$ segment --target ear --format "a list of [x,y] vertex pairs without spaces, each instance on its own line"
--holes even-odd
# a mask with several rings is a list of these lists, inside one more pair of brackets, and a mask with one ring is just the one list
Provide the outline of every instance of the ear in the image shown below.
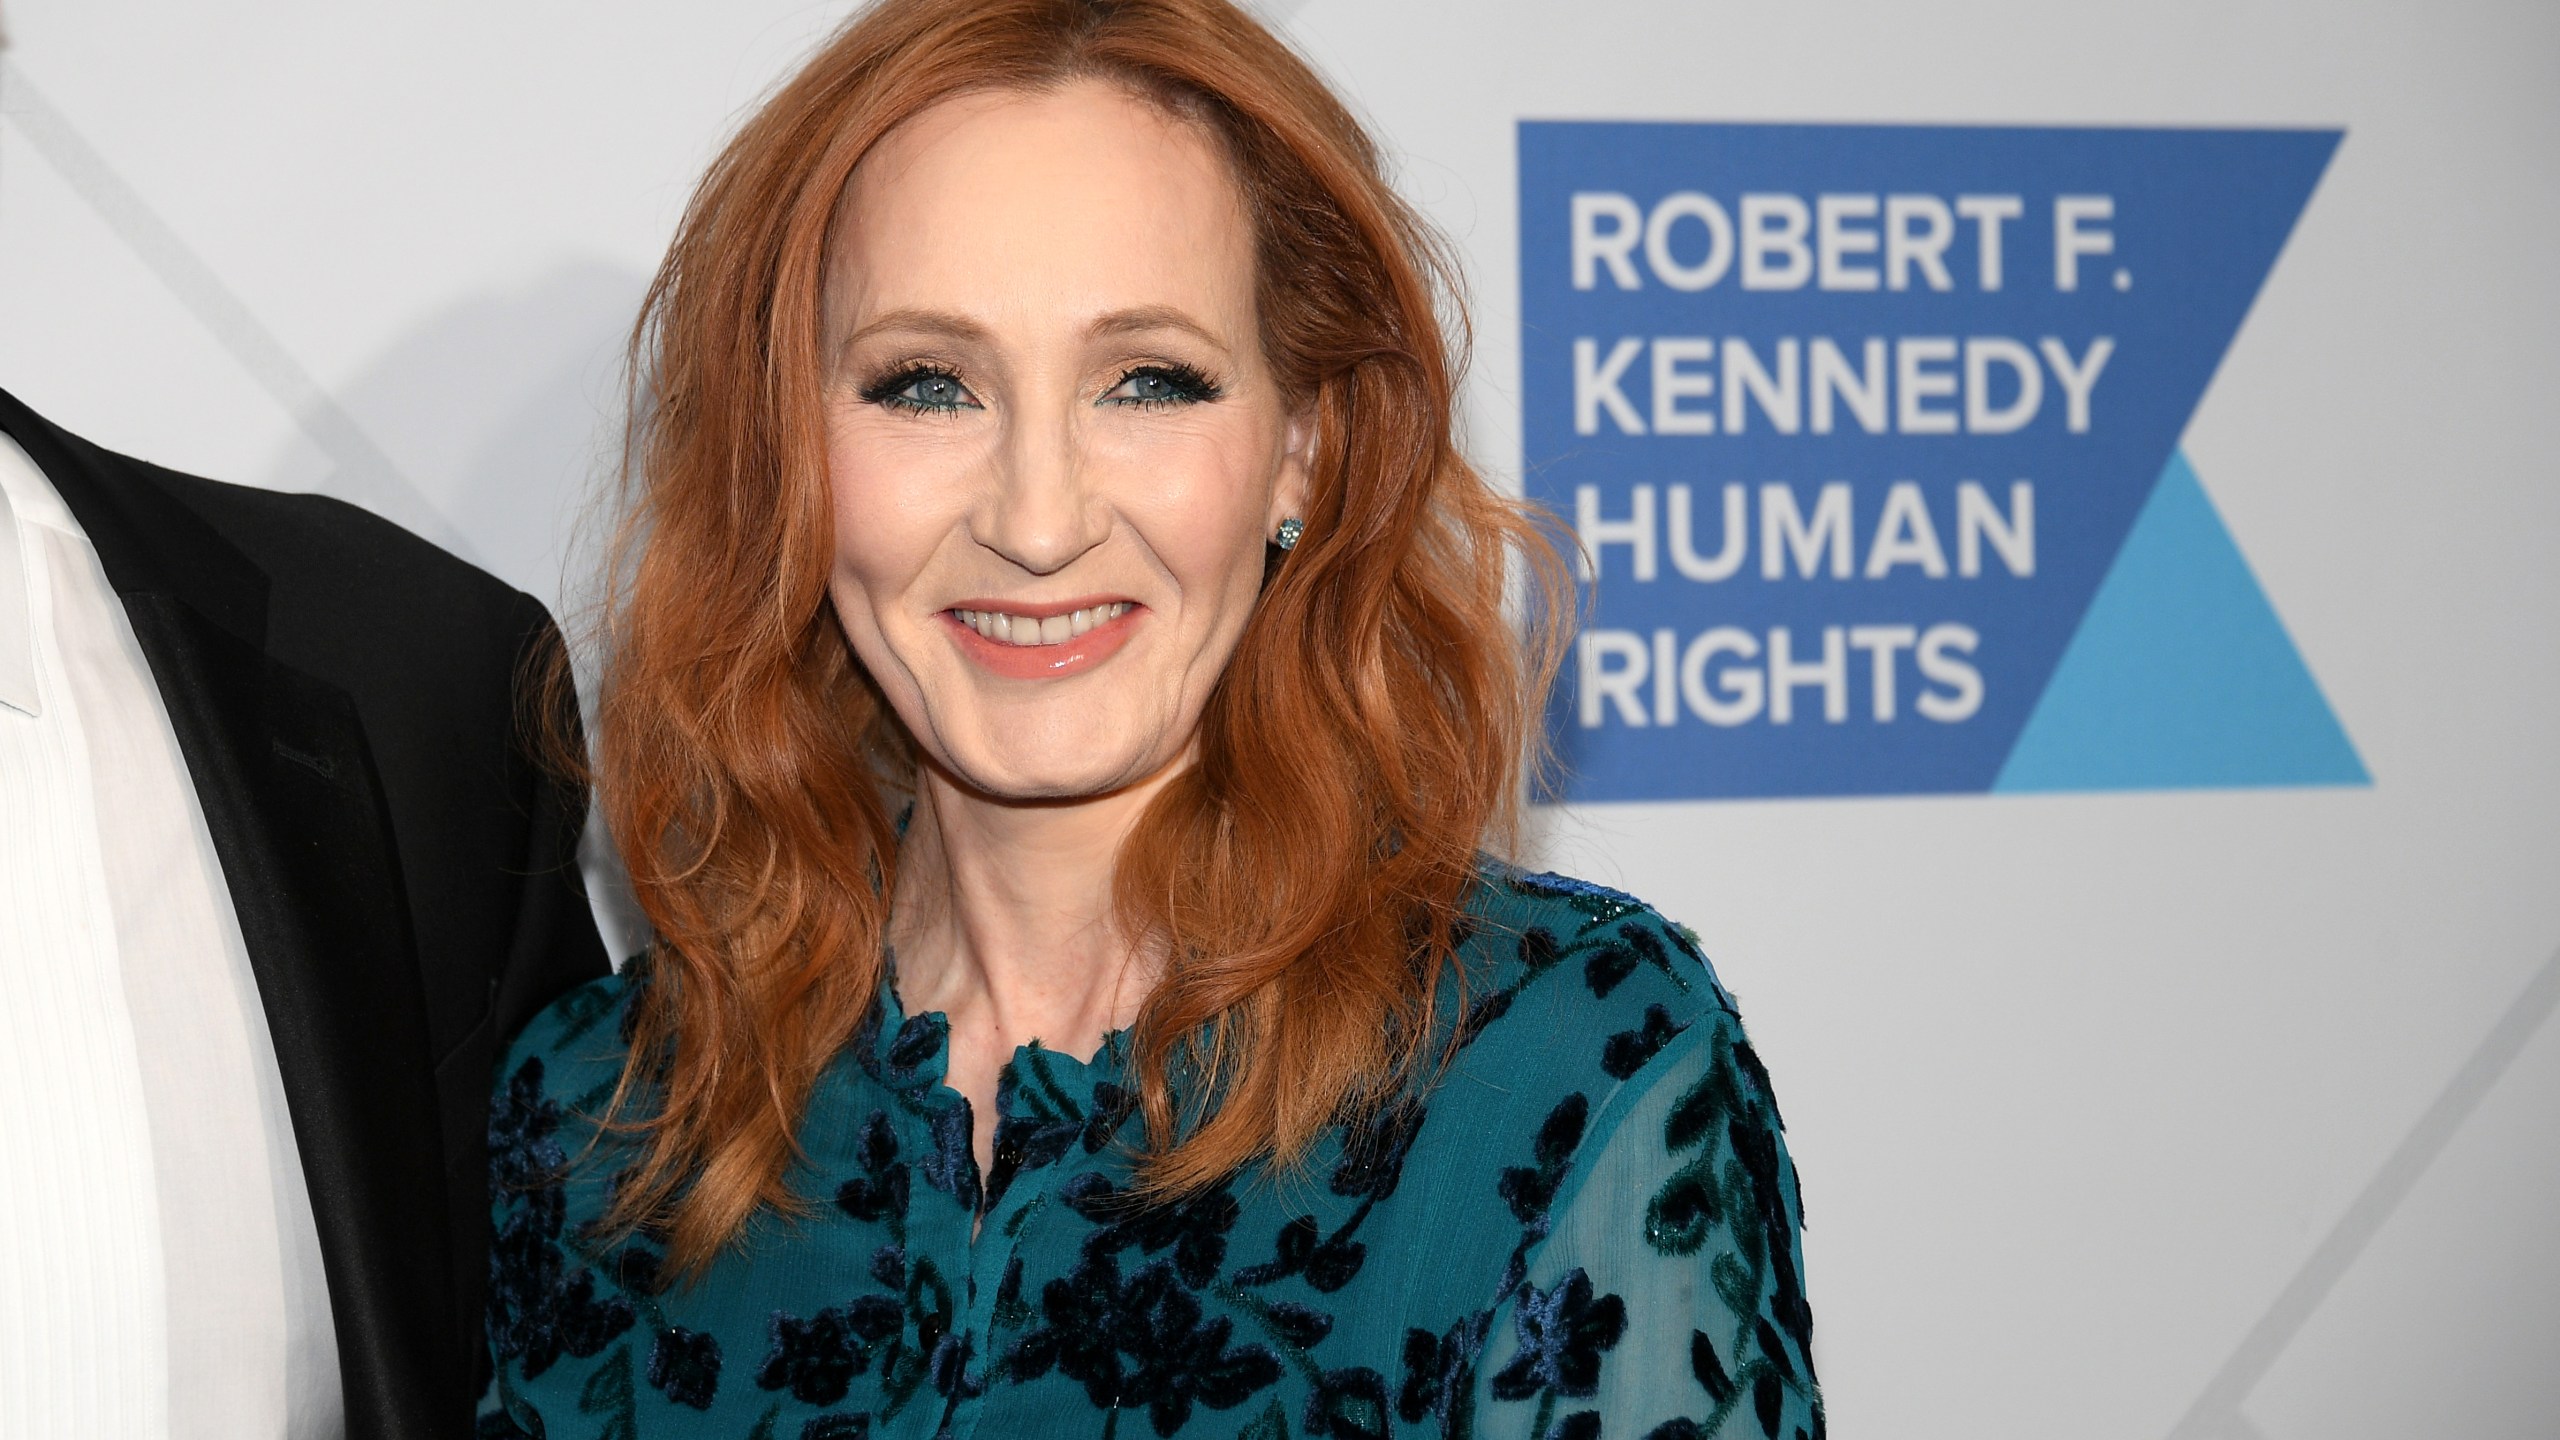
[[1314,411],[1311,407],[1291,417],[1284,432],[1282,457],[1272,494],[1272,505],[1263,527],[1267,539],[1283,519],[1294,517],[1304,519],[1311,494],[1317,428]]

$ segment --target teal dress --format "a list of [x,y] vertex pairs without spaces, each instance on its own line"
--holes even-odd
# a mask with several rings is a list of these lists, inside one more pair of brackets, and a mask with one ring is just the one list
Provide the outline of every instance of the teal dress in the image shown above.
[[1248,1172],[1178,1203],[1140,1210],[1124,1202],[1138,1125],[1115,1036],[1088,1062],[1029,1045],[1002,1072],[993,1169],[976,1168],[968,1103],[944,1084],[945,1018],[901,1013],[892,987],[814,1091],[792,1182],[812,1213],[790,1221],[765,1214],[693,1285],[662,1285],[658,1254],[644,1239],[609,1247],[593,1229],[612,1188],[612,1144],[587,1147],[625,1054],[622,1019],[643,979],[630,972],[574,991],[534,1020],[501,1066],[490,1128],[496,1227],[487,1331],[496,1371],[481,1404],[480,1437],[826,1440],[1204,1437],[1500,1436],[1539,1440],[1812,1440],[1824,1432],[1798,1244],[1798,1191],[1765,1072],[1692,935],[1628,896],[1570,879],[1489,869],[1472,899],[1463,1044],[1432,1087],[1328,1136],[1297,1174]]

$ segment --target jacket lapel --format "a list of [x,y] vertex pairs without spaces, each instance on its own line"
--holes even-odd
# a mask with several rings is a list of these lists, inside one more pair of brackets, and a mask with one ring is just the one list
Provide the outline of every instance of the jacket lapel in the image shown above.
[[0,426],[28,451],[84,528],[128,614],[184,754],[237,914],[275,1047],[327,1273],[350,1437],[412,1435],[468,1384],[452,1369],[447,1207],[430,1045],[404,890],[369,745],[353,701],[344,692],[265,653],[269,579],[251,560],[137,465],[59,432],[0,391]]

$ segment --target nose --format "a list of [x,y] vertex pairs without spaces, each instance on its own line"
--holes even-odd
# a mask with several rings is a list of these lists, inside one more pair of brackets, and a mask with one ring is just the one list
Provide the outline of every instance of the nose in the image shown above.
[[1059,572],[1100,544],[1109,535],[1110,515],[1091,490],[1077,429],[1067,404],[1011,417],[994,460],[998,475],[974,528],[976,540],[1029,573],[1044,576]]

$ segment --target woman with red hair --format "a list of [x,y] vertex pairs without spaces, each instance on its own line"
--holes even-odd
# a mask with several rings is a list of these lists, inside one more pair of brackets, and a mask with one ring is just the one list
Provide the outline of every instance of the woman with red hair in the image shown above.
[[[502,1065],[491,1126],[497,1225],[481,1434],[770,1437],[1115,1435],[1819,1436],[1795,1187],[1765,1075],[1690,933],[1615,891],[1501,865],[1568,595],[1542,530],[1460,458],[1451,434],[1456,363],[1435,311],[1446,269],[1357,124],[1299,58],[1225,0],[904,0],[858,17],[750,120],[704,181],[650,295],[636,344],[632,511],[609,599],[593,781],[658,938],[646,957],[538,1017]],[[1510,576],[1530,581],[1531,644],[1505,609]]]

